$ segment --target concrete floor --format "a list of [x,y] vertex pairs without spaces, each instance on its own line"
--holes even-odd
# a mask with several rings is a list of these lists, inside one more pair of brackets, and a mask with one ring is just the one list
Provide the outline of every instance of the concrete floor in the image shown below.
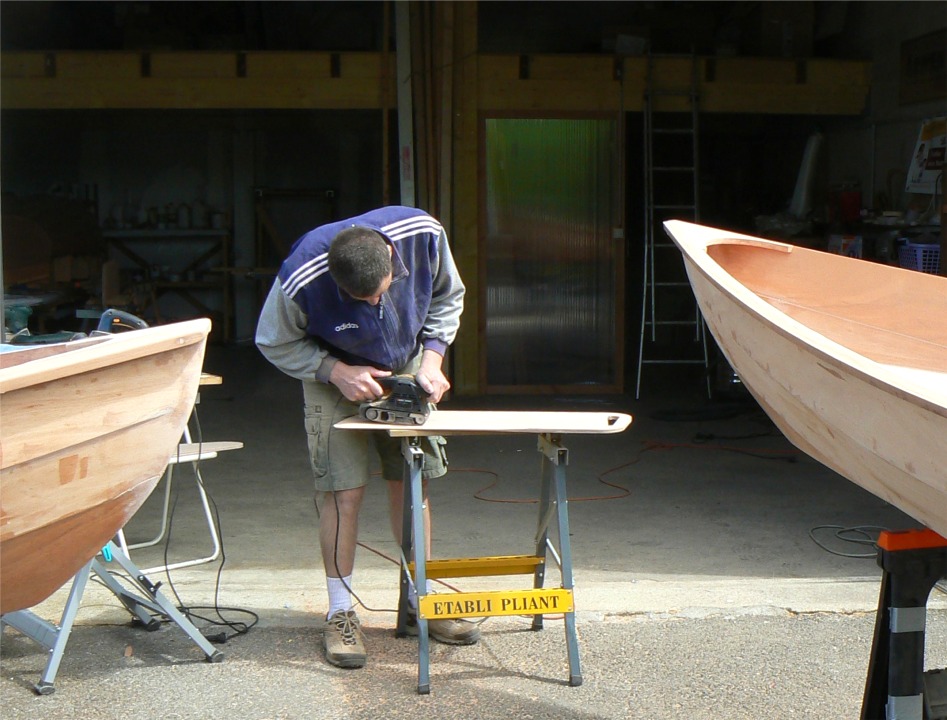
[[[151,633],[129,626],[129,616],[108,590],[90,583],[51,696],[37,697],[31,689],[45,666],[46,653],[32,641],[7,629],[0,653],[0,716],[15,718],[237,718],[251,720],[311,718],[645,718],[857,718],[860,713],[881,577],[870,546],[844,541],[828,526],[902,529],[916,526],[908,517],[794,450],[745,396],[708,404],[698,383],[647,387],[642,398],[534,398],[454,399],[443,407],[622,410],[635,416],[630,430],[618,435],[568,437],[570,510],[582,686],[570,687],[562,620],[549,619],[543,632],[532,632],[523,617],[488,618],[479,646],[460,648],[431,644],[431,695],[417,695],[417,642],[394,637],[398,548],[391,536],[381,480],[370,490],[362,519],[355,583],[369,646],[368,666],[347,672],[324,663],[319,631],[326,606],[298,384],[269,367],[251,347],[211,348],[204,368],[224,377],[224,385],[203,390],[198,414],[204,440],[241,440],[246,446],[203,463],[202,474],[217,511],[224,542],[224,560],[150,576],[164,589],[203,618],[257,623],[244,635],[195,617],[195,624],[209,633],[225,632],[224,662],[214,664],[173,624]],[[539,457],[534,436],[451,437],[449,477],[432,485],[434,554],[444,558],[532,553]],[[181,467],[173,484],[175,503],[169,543],[131,552],[141,568],[205,554],[209,546],[191,474]],[[928,606],[926,669],[947,667],[947,594],[935,588]],[[156,533],[162,494],[157,491],[127,529],[130,543]],[[527,578],[453,579],[439,591],[526,588]],[[35,609],[40,616],[57,621],[64,601],[64,590]]]

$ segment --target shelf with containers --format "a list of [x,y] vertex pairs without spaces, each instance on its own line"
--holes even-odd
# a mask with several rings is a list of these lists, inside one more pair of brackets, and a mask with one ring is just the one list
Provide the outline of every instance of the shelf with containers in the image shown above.
[[128,229],[104,231],[103,236],[109,248],[109,256],[120,264],[123,289],[128,286],[147,287],[153,300],[150,319],[158,323],[201,316],[212,317],[217,339],[226,342],[232,341],[234,309],[231,273],[232,253],[232,237],[228,228],[210,229]]

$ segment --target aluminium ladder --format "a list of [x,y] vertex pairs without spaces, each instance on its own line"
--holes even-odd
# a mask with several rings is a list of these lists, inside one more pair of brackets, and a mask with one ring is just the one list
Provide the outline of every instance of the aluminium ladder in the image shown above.
[[[643,159],[645,200],[644,219],[644,275],[636,391],[636,398],[640,398],[643,365],[703,364],[709,397],[710,393],[709,367],[704,323],[675,245],[666,237],[662,222],[672,218],[699,222],[698,109],[698,59],[691,55],[690,83],[687,87],[658,87],[655,77],[654,55],[649,55],[643,114],[644,136]],[[681,356],[660,355],[655,352],[659,341],[658,328],[676,327],[692,327],[697,351]],[[690,112],[655,111],[655,99],[660,97],[684,98]]]

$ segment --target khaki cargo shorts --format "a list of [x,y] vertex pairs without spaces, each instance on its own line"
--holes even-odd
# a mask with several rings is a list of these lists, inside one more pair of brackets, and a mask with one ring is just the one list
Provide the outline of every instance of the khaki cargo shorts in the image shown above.
[[[309,380],[303,381],[305,426],[307,432],[311,466],[316,490],[322,492],[357,488],[367,484],[371,473],[372,447],[380,460],[382,478],[391,481],[403,480],[404,462],[401,450],[402,442],[400,438],[392,438],[386,431],[339,430],[333,425],[341,420],[358,414],[358,404],[347,400],[334,385]],[[442,477],[447,471],[446,439],[439,435],[419,438],[424,455],[422,478],[427,479]],[[420,356],[401,372],[412,375],[416,372]]]

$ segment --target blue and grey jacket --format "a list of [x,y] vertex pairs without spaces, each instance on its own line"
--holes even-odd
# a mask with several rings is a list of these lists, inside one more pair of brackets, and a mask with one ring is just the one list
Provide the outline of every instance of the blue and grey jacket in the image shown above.
[[[446,233],[438,221],[423,211],[411,207],[389,206],[353,218],[317,227],[297,240],[283,264],[261,312],[256,335],[256,344],[268,360],[291,377],[327,382],[333,365],[339,360],[352,365],[367,365],[396,372],[422,347],[443,354],[455,338],[463,308],[464,287],[449,248]],[[373,228],[392,244],[393,282],[376,307],[351,297],[339,288],[328,271],[327,256],[331,241],[341,229],[355,225]]]

